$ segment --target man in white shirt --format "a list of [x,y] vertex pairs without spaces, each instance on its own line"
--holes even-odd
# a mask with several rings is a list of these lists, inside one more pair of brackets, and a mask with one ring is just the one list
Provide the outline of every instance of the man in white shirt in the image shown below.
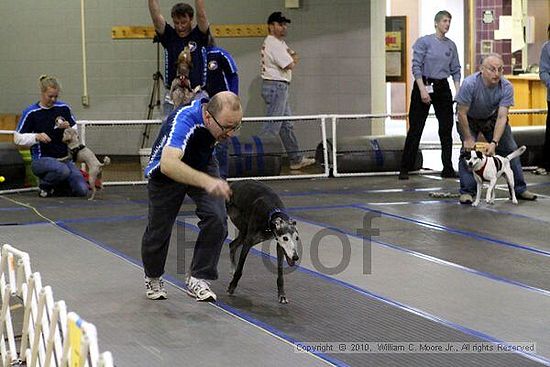
[[[291,21],[280,12],[273,12],[267,20],[269,33],[265,39],[261,51],[261,76],[263,80],[262,87],[262,97],[266,103],[267,109],[267,116],[291,116],[289,101],[289,88],[292,78],[292,70],[298,63],[297,53],[289,47],[284,40],[287,34],[288,25]],[[281,139],[289,158],[291,170],[298,170],[315,163],[314,159],[303,157],[299,149],[298,142],[293,127],[293,121],[268,121],[264,123],[262,134],[279,135]]]

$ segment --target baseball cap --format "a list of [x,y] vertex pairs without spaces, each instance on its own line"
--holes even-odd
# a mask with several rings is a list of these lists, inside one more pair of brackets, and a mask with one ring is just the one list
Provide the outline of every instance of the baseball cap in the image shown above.
[[283,12],[277,11],[279,12],[273,12],[268,18],[267,23],[270,24],[275,23],[273,22],[284,23],[291,23],[291,20],[285,17],[282,13]]

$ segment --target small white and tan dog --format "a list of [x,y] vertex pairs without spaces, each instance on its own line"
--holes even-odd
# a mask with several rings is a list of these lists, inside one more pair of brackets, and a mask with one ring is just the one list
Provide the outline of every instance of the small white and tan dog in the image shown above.
[[513,204],[518,204],[514,189],[514,175],[510,165],[510,161],[524,153],[527,147],[522,146],[505,157],[497,155],[493,156],[485,156],[482,152],[474,150],[462,153],[467,165],[472,171],[477,184],[477,191],[475,200],[471,206],[476,206],[480,203],[482,189],[484,181],[488,181],[488,189],[486,195],[486,203],[493,204],[495,197],[495,188],[498,178],[504,175],[510,192],[510,196]]
[[[103,166],[111,164],[110,158],[106,155],[101,163],[91,149],[80,143],[78,133],[74,128],[65,128],[62,141],[67,144],[73,161],[78,165],[85,163],[87,167],[89,185],[92,191],[92,193],[89,200],[94,200],[97,189],[96,184],[96,180],[101,179]],[[100,180],[100,184],[99,189],[103,189],[103,186]]]

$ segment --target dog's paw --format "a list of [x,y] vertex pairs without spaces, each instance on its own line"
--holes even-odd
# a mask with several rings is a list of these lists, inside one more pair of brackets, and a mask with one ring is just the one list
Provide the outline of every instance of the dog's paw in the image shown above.
[[494,200],[490,200],[486,201],[487,204],[492,205],[494,204]]
[[471,204],[473,207],[477,207],[479,205],[479,201],[475,201]]
[[288,304],[288,300],[285,295],[279,295],[279,303],[284,304]]
[[518,200],[516,199],[512,199],[512,203],[515,205],[518,205]]
[[233,287],[229,286],[226,291],[229,295],[233,295],[235,290],[235,287]]

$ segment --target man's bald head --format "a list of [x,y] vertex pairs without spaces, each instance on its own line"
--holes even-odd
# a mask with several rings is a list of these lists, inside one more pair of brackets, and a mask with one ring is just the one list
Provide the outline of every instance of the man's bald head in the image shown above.
[[482,61],[482,65],[487,65],[496,61],[500,61],[501,65],[503,62],[503,60],[501,55],[497,53],[490,53],[484,57]]
[[237,95],[229,91],[224,91],[215,94],[207,104],[204,110],[207,124],[207,127],[215,138],[219,141],[232,136],[240,128],[243,115],[240,99]]
[[229,91],[223,91],[214,95],[208,103],[207,108],[212,114],[216,115],[220,113],[225,109],[232,112],[240,112],[242,116],[242,109],[240,99],[237,95]]

